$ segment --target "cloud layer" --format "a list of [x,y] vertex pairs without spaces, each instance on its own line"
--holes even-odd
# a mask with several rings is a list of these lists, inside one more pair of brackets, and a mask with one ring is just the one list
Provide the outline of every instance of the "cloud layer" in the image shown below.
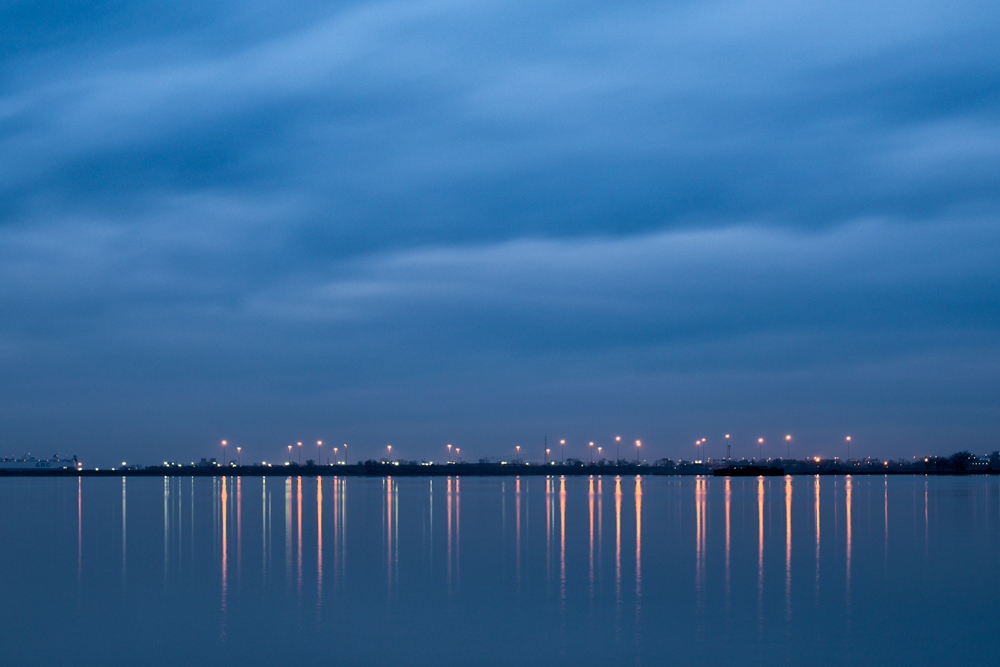
[[144,5],[10,3],[0,13],[0,303],[2,453],[75,447],[94,460],[202,456],[217,438],[241,439],[263,459],[292,439],[349,440],[369,457],[390,441],[402,457],[433,457],[442,442],[464,440],[475,457],[537,444],[543,434],[584,441],[627,432],[648,440],[656,456],[691,456],[687,442],[731,430],[745,440],[793,429],[815,453],[832,455],[847,429],[879,456],[996,448],[1000,229],[1000,9],[987,2],[919,3],[902,12],[893,3],[555,3],[435,2]]

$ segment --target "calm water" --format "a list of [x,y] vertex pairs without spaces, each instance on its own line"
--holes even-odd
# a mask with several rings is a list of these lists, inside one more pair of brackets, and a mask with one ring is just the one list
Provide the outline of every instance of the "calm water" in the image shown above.
[[962,665],[992,662],[1000,645],[995,628],[1000,587],[1000,481],[995,477],[722,478],[558,478],[174,478],[0,479],[0,635],[5,664],[339,664],[346,665],[673,664]]

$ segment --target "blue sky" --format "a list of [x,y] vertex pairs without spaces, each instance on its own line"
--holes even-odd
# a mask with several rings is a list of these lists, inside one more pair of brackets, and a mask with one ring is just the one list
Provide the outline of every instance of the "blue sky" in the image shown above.
[[856,453],[883,457],[1000,449],[1000,22],[1000,7],[990,2],[685,2],[659,3],[513,2],[203,3],[12,2],[0,8],[0,453],[76,453],[89,462],[183,460],[216,454],[219,439],[241,444],[254,460],[278,458],[291,441],[349,442],[359,458],[377,457],[388,443],[403,458],[435,458],[452,441],[472,458],[506,453],[518,444],[540,456],[542,435],[569,440],[569,453],[588,458],[585,442],[643,438],[650,457],[695,457],[694,440],[734,435],[734,455],[791,432],[804,455],[840,456],[844,435],[854,436]]

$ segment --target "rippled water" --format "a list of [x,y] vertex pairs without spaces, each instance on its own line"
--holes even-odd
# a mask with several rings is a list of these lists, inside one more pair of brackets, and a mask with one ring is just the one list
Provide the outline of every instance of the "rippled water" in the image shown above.
[[932,664],[990,664],[1000,646],[995,629],[1000,589],[1000,481],[995,477],[796,477],[757,479],[604,476],[592,478],[321,478],[0,478],[0,638],[5,664],[332,664],[355,665],[664,664]]

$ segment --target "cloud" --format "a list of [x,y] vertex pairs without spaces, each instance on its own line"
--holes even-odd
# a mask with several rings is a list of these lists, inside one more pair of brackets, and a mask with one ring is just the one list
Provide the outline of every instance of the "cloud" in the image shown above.
[[996,5],[984,2],[915,3],[902,15],[892,3],[502,3],[478,2],[233,3],[148,5],[7,3],[0,10],[0,294],[0,350],[8,438],[42,441],[85,430],[96,444],[108,421],[115,421],[120,444],[141,433],[162,444],[203,440],[215,429],[245,428],[263,443],[298,428],[342,428],[362,439],[374,431],[425,443],[453,428],[489,446],[555,422],[596,429],[629,422],[664,440],[722,415],[751,429],[794,417],[819,435],[850,419],[899,449],[963,427],[972,440],[985,441],[995,357],[1000,81]]
[[[66,412],[105,412],[122,399],[162,418],[162,410],[206,411],[217,421],[257,429],[258,446],[305,421],[315,430],[331,429],[330,416],[359,443],[381,436],[420,443],[455,428],[486,449],[502,445],[486,432],[502,422],[501,437],[514,438],[553,422],[575,432],[626,422],[666,448],[684,431],[716,419],[767,429],[768,417],[809,427],[848,425],[887,437],[886,453],[910,444],[917,430],[936,435],[934,415],[950,414],[957,396],[967,396],[965,427],[978,429],[995,411],[967,392],[987,391],[997,369],[981,361],[995,356],[999,280],[994,267],[1000,236],[991,220],[946,221],[919,226],[869,219],[822,232],[796,232],[749,225],[716,230],[667,232],[639,237],[517,241],[477,246],[437,246],[289,268],[281,281],[208,280],[187,274],[187,262],[149,266],[149,246],[96,235],[71,254],[59,246],[29,245],[12,275],[42,276],[42,264],[75,275],[79,290],[65,299],[71,307],[45,318],[58,301],[48,285],[22,282],[19,301],[5,301],[6,380],[26,395],[24,402],[67,401]],[[93,258],[112,255],[102,244],[124,249],[114,270],[81,271]],[[207,243],[196,266],[230,261]],[[33,299],[48,305],[24,320],[16,316]],[[99,388],[97,402],[91,393],[73,397],[83,387]],[[37,329],[48,318],[50,331]]]
[[[525,234],[590,235],[609,231],[641,233],[671,225],[726,225],[744,218],[770,216],[787,225],[816,225],[864,215],[917,215],[920,207],[945,210],[973,201],[996,210],[997,173],[981,167],[998,159],[992,141],[969,153],[953,146],[946,164],[935,165],[942,127],[961,127],[985,137],[996,135],[999,73],[985,23],[969,15],[996,10],[975,2],[944,13],[934,2],[912,7],[905,20],[886,4],[842,6],[735,3],[648,5],[612,9],[589,4],[381,3],[345,5],[321,15],[310,5],[262,30],[274,13],[262,8],[255,19],[223,13],[215,23],[154,34],[62,44],[57,66],[49,49],[17,51],[7,69],[11,92],[0,99],[8,131],[0,144],[8,158],[0,166],[9,222],[35,219],[38,200],[105,213],[159,206],[153,192],[200,189],[238,196],[267,194],[309,205],[273,218],[274,225],[304,228],[333,252],[368,252],[391,243],[513,238]],[[957,168],[971,176],[926,188]],[[248,37],[219,39],[238,25]]]

